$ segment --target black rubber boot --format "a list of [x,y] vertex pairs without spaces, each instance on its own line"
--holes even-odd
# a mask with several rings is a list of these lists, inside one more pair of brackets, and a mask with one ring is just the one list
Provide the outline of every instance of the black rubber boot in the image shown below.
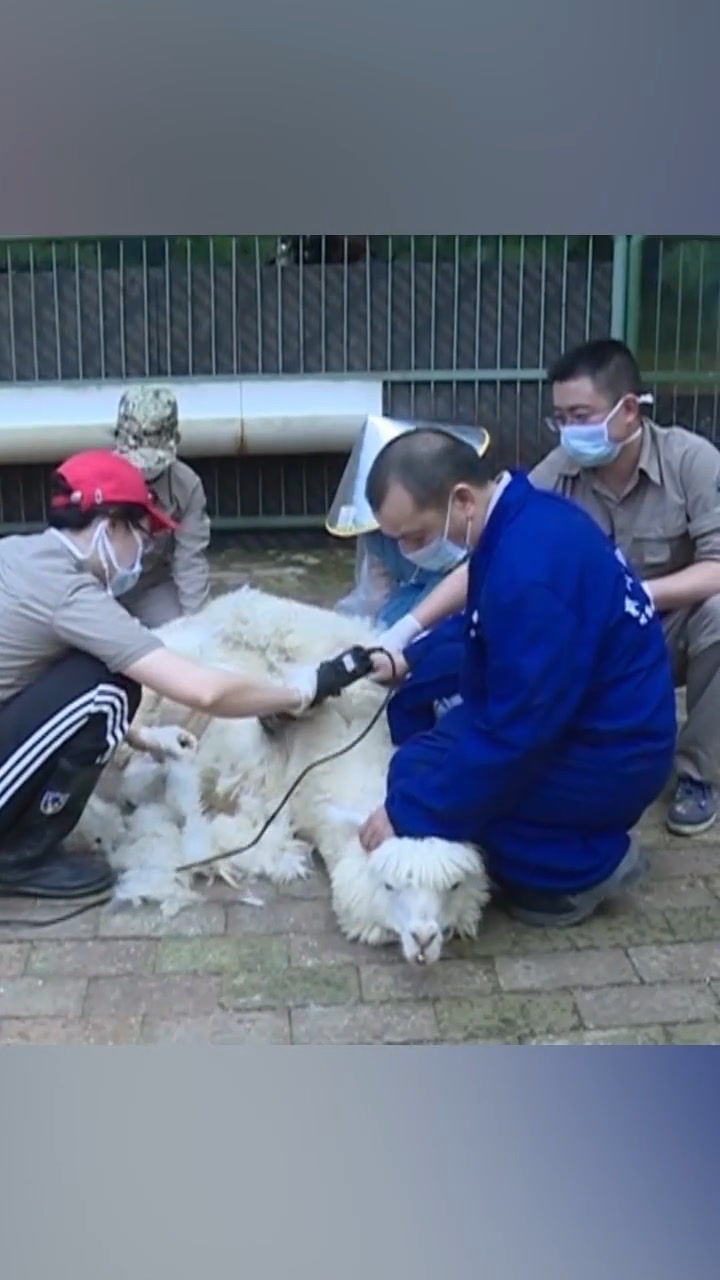
[[60,758],[45,785],[15,826],[0,841],[0,895],[67,899],[93,895],[109,890],[115,881],[114,873],[101,853],[84,854],[67,852],[62,843],[77,824],[102,771],[99,766],[79,766]]

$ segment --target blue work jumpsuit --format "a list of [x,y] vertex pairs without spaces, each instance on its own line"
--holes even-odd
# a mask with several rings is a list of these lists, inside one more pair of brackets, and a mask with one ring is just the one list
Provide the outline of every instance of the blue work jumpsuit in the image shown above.
[[[404,651],[411,672],[388,704],[388,721],[396,750],[387,773],[386,811],[398,836],[437,836],[479,845],[490,875],[498,885],[570,893],[597,885],[612,873],[627,852],[630,830],[662,790],[672,769],[676,737],[675,698],[670,663],[660,623],[639,582],[612,543],[585,512],[561,496],[535,490],[524,474],[516,472],[497,502],[469,564],[467,608],[419,638]],[[462,700],[438,720],[435,701],[458,696]]]

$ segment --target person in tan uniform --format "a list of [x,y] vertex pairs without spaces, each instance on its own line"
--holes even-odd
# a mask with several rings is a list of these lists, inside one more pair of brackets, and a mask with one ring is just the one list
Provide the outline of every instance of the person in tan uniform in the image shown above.
[[207,554],[210,538],[210,526],[204,489],[199,476],[189,465],[176,457],[180,438],[177,401],[172,392],[162,387],[141,386],[127,390],[120,399],[114,433],[114,449],[140,470],[160,509],[170,516],[177,527],[157,534],[143,561],[142,573],[137,585],[122,598],[125,608],[151,629],[179,617],[198,612],[207,600],[209,592],[209,569]]
[[643,397],[638,366],[629,348],[614,339],[591,342],[565,354],[549,372],[554,410],[548,425],[559,435],[559,445],[529,473],[534,485],[561,493],[579,503],[613,539],[642,580],[662,619],[678,685],[687,687],[687,720],[678,737],[676,760],[677,785],[666,819],[670,832],[686,836],[706,830],[716,820],[718,769],[720,765],[720,452],[706,439],[679,426],[661,427],[642,414]]
[[[720,767],[720,453],[710,441],[679,426],[661,427],[642,414],[642,406],[653,398],[642,394],[639,367],[626,344],[611,339],[589,342],[563,355],[549,372],[554,408],[549,424],[560,442],[530,473],[529,479],[538,487],[561,493],[580,504],[612,539],[642,582],[660,616],[673,663],[676,685],[686,687],[688,718],[678,737],[675,765],[676,787],[665,821],[673,834],[690,836],[707,830],[716,820],[718,772]],[[393,651],[400,676],[407,668],[401,652],[425,630],[466,605],[468,567],[462,566],[447,576],[428,596],[378,637],[377,643]]]
[[137,467],[108,449],[75,454],[57,469],[52,480],[49,527],[39,534],[13,536],[0,540],[0,894],[70,898],[106,890],[114,879],[104,855],[73,855],[62,843],[76,826],[107,762],[124,739],[132,748],[149,749],[131,725],[140,702],[142,685],[207,716],[229,718],[299,715],[340,690],[333,664],[294,669],[286,685],[253,680],[193,661],[164,646],[158,636],[125,610],[122,601],[141,575],[142,563],[156,533],[174,532],[174,521],[157,506]]

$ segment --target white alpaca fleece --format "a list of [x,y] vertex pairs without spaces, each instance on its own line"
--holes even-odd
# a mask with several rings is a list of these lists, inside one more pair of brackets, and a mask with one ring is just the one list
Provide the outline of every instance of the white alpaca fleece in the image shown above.
[[[385,692],[370,680],[363,680],[270,736],[257,720],[210,720],[146,691],[133,727],[141,731],[175,723],[197,737],[197,748],[161,765],[142,755],[113,761],[75,834],[91,840],[102,834],[112,864],[122,873],[114,895],[118,901],[157,901],[165,912],[175,912],[193,897],[191,875],[176,872],[183,863],[209,858],[248,843],[265,822],[293,780],[313,761],[345,747],[363,730],[382,704]],[[214,864],[206,876],[220,875],[235,886],[258,874],[280,884],[307,875],[311,851],[316,848],[329,873],[333,906],[340,929],[349,938],[376,945],[398,940],[408,962],[427,965],[439,959],[444,939],[452,935],[475,936],[490,891],[481,858],[473,848],[437,839],[390,839],[368,856],[356,836],[360,824],[384,799],[387,768],[393,750],[384,714],[361,741],[346,753],[310,771],[254,849]],[[243,674],[282,680],[285,666],[295,663],[316,663],[354,644],[372,645],[375,633],[368,623],[245,587],[212,600],[198,615],[170,623],[157,632],[170,649]]]

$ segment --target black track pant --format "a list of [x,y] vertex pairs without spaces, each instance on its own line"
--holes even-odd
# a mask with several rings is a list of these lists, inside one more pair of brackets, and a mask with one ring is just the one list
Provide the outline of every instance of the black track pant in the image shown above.
[[98,659],[79,651],[71,651],[0,708],[0,838],[11,830],[44,786],[59,758],[80,768],[103,765],[124,738],[138,708],[142,688],[133,681],[113,673]]

